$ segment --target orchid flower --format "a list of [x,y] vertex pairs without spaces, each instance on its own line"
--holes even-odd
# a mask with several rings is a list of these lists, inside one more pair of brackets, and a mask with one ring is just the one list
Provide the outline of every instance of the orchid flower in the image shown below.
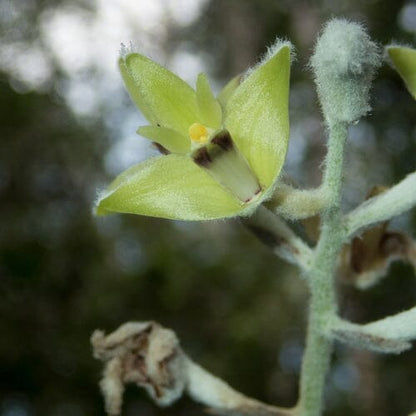
[[138,129],[138,133],[154,142],[161,154],[129,168],[115,179],[98,197],[95,210],[98,215],[119,212],[182,220],[204,220],[249,215],[259,204],[270,196],[276,183],[286,155],[289,135],[288,105],[290,62],[290,43],[278,41],[269,51],[266,57],[244,77],[236,77],[215,97],[204,73],[198,76],[195,90],[173,73],[141,54],[125,51],[120,58],[119,66],[126,87],[133,101],[150,123]]

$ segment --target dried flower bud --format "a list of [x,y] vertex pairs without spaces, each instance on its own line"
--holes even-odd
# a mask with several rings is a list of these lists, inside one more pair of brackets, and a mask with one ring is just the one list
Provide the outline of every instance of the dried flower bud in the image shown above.
[[[416,246],[413,240],[407,234],[400,232],[387,230],[388,222],[383,222],[372,227],[364,231],[362,235],[353,238],[350,244],[344,247],[339,260],[338,273],[343,282],[351,284],[360,289],[366,289],[374,285],[387,274],[390,264],[395,260],[404,260],[416,266]],[[372,197],[380,194],[388,188],[382,187],[374,187],[367,197]]]
[[184,354],[180,348],[178,340],[174,332],[153,322],[131,322],[123,325],[115,331],[107,336],[101,331],[95,331],[91,338],[94,353],[94,357],[106,362],[103,378],[100,384],[106,403],[106,410],[109,415],[115,416],[120,414],[125,383],[134,383],[141,387],[145,388],[154,401],[161,406],[168,406],[182,396],[186,382],[186,377],[183,373],[183,366]]

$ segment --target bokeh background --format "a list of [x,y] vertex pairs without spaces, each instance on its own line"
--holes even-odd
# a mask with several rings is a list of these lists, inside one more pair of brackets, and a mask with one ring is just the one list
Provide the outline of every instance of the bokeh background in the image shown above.
[[[291,142],[285,172],[302,186],[319,185],[324,151],[324,132],[312,78],[307,65],[317,33],[328,18],[340,15],[366,24],[373,38],[383,45],[393,40],[416,45],[416,2],[399,0],[310,0],[76,0],[70,1],[0,0],[0,416],[92,416],[105,414],[97,385],[102,366],[92,358],[89,337],[96,327],[111,331],[125,321],[155,319],[176,331],[189,355],[243,392],[269,402],[289,406],[295,404],[307,309],[307,292],[295,269],[275,257],[237,221],[188,223],[130,216],[93,217],[90,210],[97,191],[119,172],[155,153],[150,143],[134,133],[144,121],[125,93],[116,66],[120,43],[133,42],[139,50],[173,70],[193,84],[199,71],[207,72],[216,90],[229,78],[253,65],[276,36],[292,39],[298,52],[291,79]],[[347,152],[345,210],[360,202],[374,184],[392,184],[416,168],[416,106],[397,75],[385,64],[374,83],[371,114],[351,129]],[[394,357],[362,352],[337,345],[326,394],[327,415],[402,416],[416,410],[416,350]],[[361,323],[416,305],[416,280],[411,266],[398,262],[391,267],[388,277],[368,293],[340,286],[341,313]],[[135,387],[127,388],[123,415],[198,415],[203,410],[185,398],[170,409],[159,410]],[[391,226],[415,236],[416,212],[394,219]]]

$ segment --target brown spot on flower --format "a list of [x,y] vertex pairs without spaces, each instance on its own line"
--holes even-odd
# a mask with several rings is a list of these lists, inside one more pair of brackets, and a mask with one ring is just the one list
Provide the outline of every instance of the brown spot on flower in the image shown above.
[[192,156],[195,163],[199,166],[204,167],[206,168],[212,161],[207,149],[203,147],[194,152],[193,156]]
[[233,148],[233,142],[230,133],[226,130],[222,130],[222,131],[215,135],[215,136],[211,141],[211,143],[213,143],[217,145],[223,149],[223,150],[227,151]]

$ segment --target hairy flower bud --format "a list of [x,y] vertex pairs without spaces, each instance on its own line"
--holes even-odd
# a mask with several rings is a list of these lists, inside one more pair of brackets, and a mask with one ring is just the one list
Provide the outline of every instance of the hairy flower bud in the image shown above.
[[378,47],[370,38],[362,26],[342,19],[332,19],[325,27],[315,46],[315,50],[310,63],[315,75],[315,79],[321,104],[327,123],[334,122],[344,122],[351,123],[356,121],[370,110],[369,102],[369,90],[376,71],[381,63],[381,55]]

